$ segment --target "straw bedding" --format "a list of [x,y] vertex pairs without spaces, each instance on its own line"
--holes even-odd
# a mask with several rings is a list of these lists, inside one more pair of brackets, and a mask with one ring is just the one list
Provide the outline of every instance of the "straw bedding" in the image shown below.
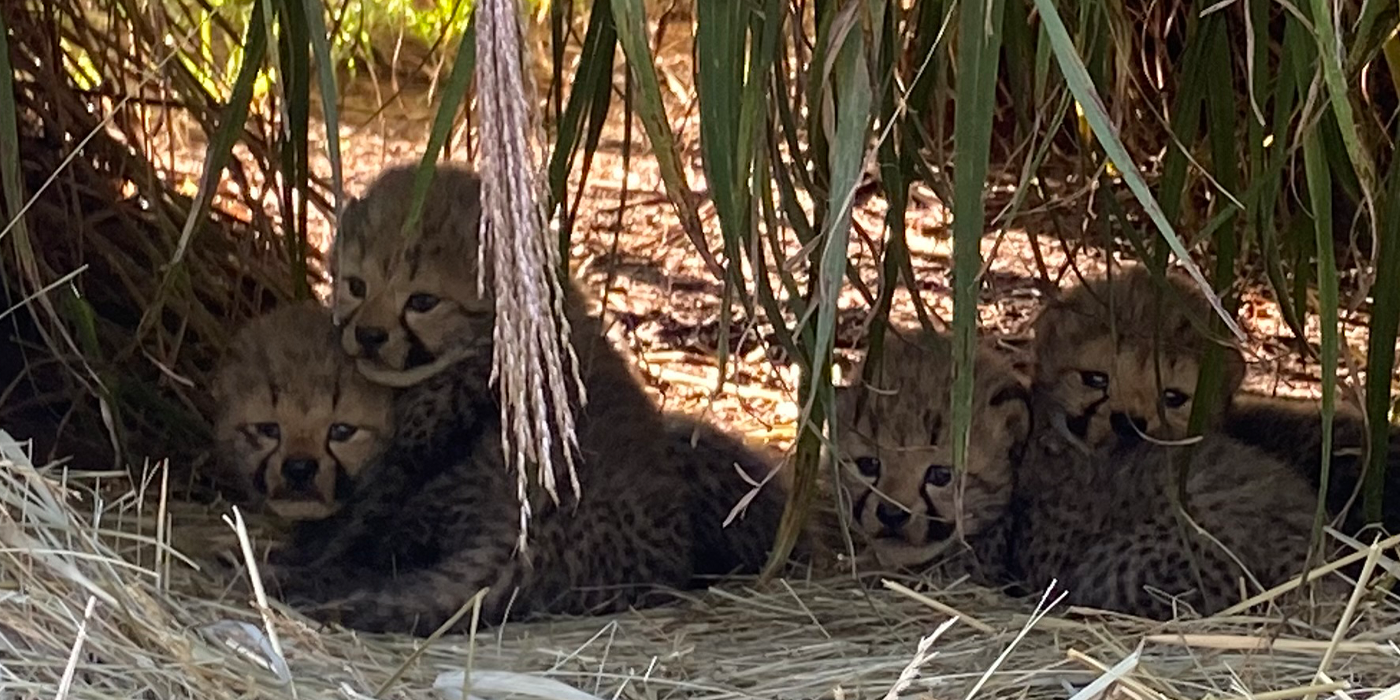
[[[159,468],[142,485],[127,484],[123,475],[66,473],[56,466],[36,468],[8,435],[0,434],[0,698],[262,698],[631,698],[1062,698],[1117,697],[1165,699],[1207,697],[1400,699],[1400,605],[1388,594],[1369,593],[1350,610],[1335,600],[1312,627],[1306,615],[1221,618],[1162,624],[1052,606],[1047,616],[1036,598],[1015,600],[956,581],[946,585],[878,577],[736,582],[687,595],[673,605],[607,617],[544,621],[481,629],[474,635],[423,640],[321,629],[272,602],[266,610],[211,554],[211,541],[257,540],[239,513],[170,501]],[[1367,562],[1394,571],[1393,549]],[[472,689],[462,695],[465,669],[471,669]]]

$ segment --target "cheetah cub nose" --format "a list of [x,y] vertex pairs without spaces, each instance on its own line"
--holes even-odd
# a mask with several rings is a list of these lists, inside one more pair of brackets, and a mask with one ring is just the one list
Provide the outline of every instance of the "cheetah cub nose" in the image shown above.
[[318,464],[316,460],[309,458],[294,458],[286,461],[282,468],[283,477],[291,486],[298,487],[307,485],[314,477],[318,469]]
[[900,506],[886,502],[882,502],[877,505],[876,513],[878,520],[885,526],[889,528],[899,528],[909,521],[911,516],[909,512]]
[[1118,436],[1134,440],[1140,439],[1141,435],[1146,433],[1147,421],[1143,418],[1120,412],[1113,412],[1110,417],[1110,423],[1113,430]]
[[368,355],[374,356],[388,339],[388,334],[386,330],[378,328],[366,327],[359,327],[355,329],[354,335],[356,340]]

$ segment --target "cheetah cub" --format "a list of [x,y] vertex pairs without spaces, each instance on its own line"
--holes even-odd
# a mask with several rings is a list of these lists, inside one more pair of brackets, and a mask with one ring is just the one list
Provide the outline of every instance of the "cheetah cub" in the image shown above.
[[284,595],[309,612],[366,631],[432,632],[485,587],[481,619],[493,623],[542,613],[595,614],[652,602],[654,589],[687,586],[704,557],[694,533],[694,498],[681,467],[668,453],[665,422],[622,356],[608,342],[599,319],[586,313],[580,290],[566,281],[562,301],[589,401],[575,409],[581,500],[562,487],[558,506],[533,487],[529,550],[515,551],[520,527],[514,473],[508,468],[501,440],[498,397],[490,383],[495,317],[494,299],[478,294],[476,276],[481,181],[469,169],[444,165],[434,171],[414,246],[399,250],[416,164],[388,169],[343,213],[333,247],[336,309],[341,320],[340,346],[366,378],[396,388],[394,441],[350,502],[321,528],[322,537],[308,538],[276,576]]
[[[924,335],[915,343],[896,338],[889,340],[875,381],[845,390],[838,400],[838,443],[850,474],[854,522],[884,559],[907,564],[927,559],[955,533],[959,513],[980,583],[1014,583],[1040,591],[1056,580],[1071,603],[1159,618],[1170,617],[1179,604],[1210,614],[1239,599],[1237,579],[1247,574],[1264,587],[1301,572],[1310,534],[1313,492],[1297,473],[1256,449],[1214,434],[1194,450],[1140,441],[1085,452],[1063,432],[1059,406],[1032,392],[1028,401],[1024,382],[1003,359],[985,350],[976,357],[973,425],[962,504],[953,498],[946,474],[949,426],[945,411],[951,384],[951,348],[947,338]],[[1184,506],[1209,537],[1178,526],[1172,500],[1181,459],[1189,459]]]
[[[1168,270],[1164,291],[1144,264],[1124,265],[1109,277],[1091,279],[1063,293],[1046,307],[1035,324],[1035,388],[1058,408],[1055,413],[1067,438],[1089,450],[1146,439],[1169,441],[1188,437],[1188,423],[1197,397],[1193,396],[1208,347],[1218,343],[1225,355],[1225,375],[1205,431],[1220,431],[1265,451],[1297,469],[1317,489],[1321,480],[1321,415],[1317,405],[1255,396],[1240,391],[1245,369],[1243,354],[1233,345],[1206,335],[1207,323],[1214,311],[1197,285],[1182,273]],[[1365,440],[1364,420],[1358,412],[1343,409],[1336,415],[1332,474],[1326,503],[1332,511],[1341,513],[1360,481]],[[1389,470],[1386,523],[1400,528],[1400,470]],[[1359,509],[1352,509],[1351,530],[1361,527]],[[1400,452],[1393,447],[1391,461],[1400,460]],[[1391,443],[1400,447],[1399,429]]]
[[[883,565],[910,568],[929,565],[956,536],[962,536],[973,551],[975,577],[988,586],[1005,583],[1003,521],[1012,493],[1014,468],[1030,429],[1029,393],[1026,381],[998,354],[984,345],[977,354],[974,372],[974,404],[967,465],[961,481],[953,473],[951,393],[953,367],[951,343],[946,336],[917,329],[889,329],[881,357],[866,356],[852,385],[837,388],[836,420],[843,486],[850,493],[851,524],[857,534],[867,537],[876,556]],[[871,378],[861,379],[869,366],[875,367]]]
[[391,390],[363,379],[338,349],[338,335],[329,310],[313,300],[287,305],[249,321],[235,336],[210,385],[218,409],[214,420],[218,452],[225,471],[244,493],[282,518],[294,521],[323,519],[335,513],[354,490],[356,481],[387,446],[392,436]]

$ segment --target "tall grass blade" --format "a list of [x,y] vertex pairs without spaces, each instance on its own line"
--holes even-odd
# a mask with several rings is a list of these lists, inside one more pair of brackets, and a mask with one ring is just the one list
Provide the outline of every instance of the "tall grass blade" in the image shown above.
[[[832,94],[829,84],[833,52],[840,50],[840,42],[832,39],[838,15],[843,3],[838,0],[814,0],[812,14],[815,23],[816,39],[801,74],[806,78],[806,122],[801,133],[793,123],[786,130],[794,156],[799,164],[810,165],[810,173],[805,184],[808,192],[812,194],[812,219],[815,228],[820,227],[826,218],[831,194],[834,190],[831,185],[830,126],[822,121],[832,116],[822,101],[837,98]],[[798,64],[803,66],[801,46],[794,46]],[[843,4],[851,10],[860,2],[852,0]],[[805,148],[793,148],[799,140],[805,142]],[[794,169],[805,174],[809,168],[803,167]],[[784,101],[780,101],[780,108],[785,108]]]
[[[1226,196],[1215,198],[1221,212],[1209,222],[1210,228],[1197,234],[1199,239],[1208,236],[1213,243],[1215,263],[1214,280],[1216,289],[1229,290],[1235,281],[1235,267],[1239,251],[1237,224],[1239,210],[1236,205],[1242,176],[1237,149],[1237,95],[1234,89],[1235,78],[1226,17],[1218,12],[1199,20],[1198,38],[1204,43],[1204,71],[1185,75],[1198,75],[1205,91],[1206,136],[1213,164],[1212,181]],[[1209,343],[1194,395],[1202,398],[1193,403],[1192,418],[1211,418],[1230,398],[1224,394],[1225,362],[1224,347],[1218,343]],[[1211,336],[1223,336],[1223,326],[1217,317],[1208,320]],[[1237,310],[1234,297],[1221,300],[1234,318]]]
[[567,188],[569,175],[582,140],[585,160],[581,189],[585,183],[600,133],[610,105],[612,96],[612,68],[617,47],[617,35],[609,0],[594,0],[583,42],[579,66],[571,86],[567,102],[557,123],[555,141],[549,160],[547,174],[551,196],[549,211],[562,207],[560,230],[561,246],[566,246],[571,237],[575,211],[568,205]]
[[322,106],[322,116],[326,130],[328,157],[331,169],[331,183],[335,220],[338,220],[344,206],[343,169],[339,138],[338,93],[335,74],[335,66],[323,14],[325,4],[312,0],[302,0],[301,4],[317,68],[317,76]]
[[260,2],[254,5],[253,16],[248,25],[243,44],[242,62],[229,100],[221,112],[218,126],[207,148],[197,192],[181,233],[179,242],[168,267],[179,266],[187,250],[198,223],[207,219],[215,190],[230,157],[232,147],[242,134],[249,112],[255,82],[268,48],[268,25],[264,20],[264,4]]
[[[794,484],[780,523],[778,542],[795,542],[815,493],[820,445],[820,430],[830,414],[834,398],[831,383],[831,362],[840,291],[846,275],[848,243],[855,192],[863,173],[873,98],[865,38],[861,30],[860,11],[864,3],[850,1],[833,20],[828,39],[833,43],[827,49],[833,60],[819,69],[824,73],[830,70],[829,91],[817,104],[834,105],[836,112],[829,120],[835,126],[830,141],[831,200],[821,234],[820,263],[814,284],[815,326],[808,349],[811,359],[798,391],[801,408],[797,454],[794,464]],[[775,550],[764,576],[772,575],[777,562],[786,558],[787,552]]]
[[1209,299],[1212,306],[1235,337],[1241,341],[1247,339],[1238,324],[1225,309],[1209,283],[1191,259],[1185,247],[1152,194],[1133,160],[1112,126],[1105,108],[1052,0],[1034,0],[1051,43],[1051,47],[1070,90],[1084,111],[1084,117],[1110,160],[1115,163],[1126,183],[1188,273]]
[[410,197],[410,208],[404,224],[404,247],[411,246],[418,233],[418,224],[435,165],[445,148],[458,110],[464,102],[468,91],[473,81],[476,53],[476,28],[473,16],[459,43],[451,74],[441,94],[441,100],[429,134],[428,142],[416,173]]
[[745,0],[712,0],[696,5],[696,50],[697,60],[696,81],[700,118],[700,142],[705,175],[722,227],[737,232],[745,219],[740,191],[746,187],[739,161],[738,145],[746,50],[747,8]]
[[[1281,52],[1277,79],[1274,83],[1274,107],[1268,128],[1276,141],[1267,158],[1267,173],[1256,172],[1254,185],[1257,189],[1257,197],[1247,199],[1256,211],[1250,218],[1256,223],[1266,275],[1275,294],[1285,321],[1296,337],[1306,337],[1302,318],[1306,313],[1306,307],[1291,303],[1289,289],[1283,274],[1284,247],[1288,241],[1279,231],[1276,219],[1278,194],[1286,190],[1281,180],[1291,151],[1278,135],[1288,134],[1300,89],[1299,72],[1294,70],[1293,63],[1308,54],[1308,38],[1300,22],[1290,20],[1285,27],[1283,45],[1290,49]],[[1268,13],[1269,0],[1252,0],[1258,6],[1252,10],[1259,19],[1255,26],[1264,26]],[[1261,61],[1256,61],[1256,84],[1272,76]],[[1264,150],[1262,130],[1258,136],[1259,142],[1250,144],[1251,149]],[[1260,47],[1259,53],[1267,55],[1268,47]],[[1306,279],[1304,269],[1297,272]]]
[[[1322,428],[1320,494],[1327,494],[1330,480],[1338,357],[1339,285],[1334,252],[1331,222],[1332,197],[1331,174],[1323,148],[1320,122],[1315,122],[1302,133],[1304,167],[1316,238],[1316,260],[1321,348]],[[1319,497],[1315,520],[1315,541],[1326,517],[1325,498]],[[1305,70],[1301,65],[1296,70]]]
[[699,99],[701,148],[704,172],[720,221],[727,266],[720,306],[716,391],[722,388],[728,367],[729,337],[732,315],[732,296],[744,288],[739,246],[752,220],[747,207],[747,163],[742,163],[738,145],[746,52],[748,7],[742,0],[713,0],[699,3],[696,8],[696,87]]
[[1363,199],[1369,203],[1375,190],[1374,181],[1374,160],[1360,137],[1347,88],[1346,78],[1343,69],[1343,51],[1348,47],[1339,38],[1338,30],[1333,21],[1332,0],[1311,0],[1309,4],[1323,80],[1345,149],[1360,185]]
[[648,42],[643,0],[611,0],[618,37],[637,88],[636,110],[648,135],[669,199],[676,208],[683,228],[715,279],[724,280],[725,270],[714,257],[706,242],[692,194],[686,179],[678,147],[666,113],[654,62]]
[[951,395],[954,470],[958,475],[964,474],[971,423],[977,320],[977,292],[980,281],[981,258],[980,245],[985,228],[985,191],[1000,52],[1000,28],[1005,9],[1003,0],[964,0],[959,9],[958,60],[958,80],[954,122],[955,160],[953,218],[953,316],[954,379]]
[[749,172],[756,154],[756,150],[762,141],[760,131],[772,109],[770,97],[773,83],[773,68],[779,53],[783,48],[780,42],[781,33],[787,22],[787,4],[781,0],[766,0],[762,6],[761,11],[748,13],[751,37],[750,72],[745,82],[740,107],[738,142],[739,163],[741,172]]
[[1182,75],[1201,76],[1197,79],[1182,81],[1171,107],[1170,116],[1170,134],[1172,142],[1163,160],[1161,179],[1158,184],[1158,197],[1163,213],[1168,220],[1178,221],[1191,160],[1187,150],[1199,137],[1203,103],[1208,80],[1205,76],[1206,49],[1217,20],[1224,20],[1219,13],[1215,13],[1194,24],[1199,30],[1189,39],[1180,63]]
[[1369,456],[1363,490],[1363,512],[1369,522],[1380,521],[1390,452],[1390,435],[1392,428],[1389,417],[1392,400],[1391,390],[1397,335],[1400,331],[1400,259],[1400,159],[1393,158],[1387,178],[1387,189],[1380,212],[1383,218],[1377,228],[1377,246],[1376,283],[1372,286],[1373,301],[1370,320],[1366,383],[1366,409],[1369,421]]
[[[549,17],[550,41],[550,64],[551,80],[549,88],[549,100],[553,105],[553,123],[557,125],[562,119],[564,105],[563,98],[563,73],[565,62],[565,50],[570,21],[572,17],[574,4],[573,0],[555,0],[546,4]],[[600,4],[595,1],[594,10],[598,9]]]
[[[21,166],[17,119],[18,107],[13,79],[14,73],[10,62],[9,31],[5,22],[4,13],[0,13],[0,149],[9,156],[0,159],[0,184],[3,188],[7,213],[14,219],[13,223],[3,222],[13,235],[28,240],[28,232],[22,214],[25,200]],[[8,293],[9,287],[5,279],[5,266],[0,266],[0,286]],[[9,298],[4,305],[9,309]]]
[[[896,124],[902,128],[890,137],[880,139],[877,154],[881,183],[888,206],[884,220],[886,243],[881,262],[880,287],[867,332],[867,356],[875,361],[866,362],[864,374],[858,381],[873,378],[879,370],[879,358],[883,357],[884,337],[889,314],[901,271],[900,263],[907,255],[906,224],[909,184],[913,177],[913,159],[905,150],[911,139],[900,138],[908,134],[906,122],[900,108],[900,84],[894,79],[898,76],[896,62],[897,52],[885,49],[878,58],[878,75],[883,77],[880,88],[879,123],[892,130]],[[879,30],[883,35],[882,44],[887,47],[897,47],[900,13],[897,7],[887,12]],[[916,289],[911,279],[911,290]],[[919,82],[917,74],[913,82]]]
[[295,0],[279,0],[278,9],[280,31],[279,35],[282,84],[282,102],[285,106],[284,141],[280,146],[284,166],[281,175],[285,243],[288,249],[288,259],[291,263],[292,283],[296,298],[309,298],[310,288],[307,277],[309,185],[311,174],[309,158],[310,100],[311,95],[309,46],[310,38],[304,12],[289,5]]
[[[778,234],[782,229],[778,219],[773,198],[773,183],[776,179],[773,175],[767,149],[760,149],[755,153],[754,168],[754,180],[759,208],[765,230],[761,237],[751,226],[747,231],[754,239],[744,241],[744,248],[750,261],[755,288],[755,295],[768,318],[773,320],[772,325],[780,346],[792,357],[802,361],[803,353],[787,324],[780,321],[783,317],[782,308],[773,289],[768,263],[768,257],[762,244],[767,241],[774,249],[773,258],[780,262]],[[785,286],[790,298],[800,306],[800,295]],[[781,282],[786,283],[791,280],[791,275],[780,275]],[[796,312],[800,315],[804,312],[799,307]]]

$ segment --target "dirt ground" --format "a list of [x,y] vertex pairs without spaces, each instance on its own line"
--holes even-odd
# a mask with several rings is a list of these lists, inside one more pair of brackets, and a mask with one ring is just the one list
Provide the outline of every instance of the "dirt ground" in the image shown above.
[[[615,103],[580,203],[571,255],[572,268],[606,307],[614,340],[631,351],[652,392],[666,409],[706,414],[719,423],[779,447],[788,445],[796,417],[796,364],[765,348],[766,328],[745,318],[737,303],[730,335],[731,362],[719,387],[718,349],[722,286],[707,270],[684,233],[664,191],[640,121],[633,121],[630,166],[623,168],[623,118],[619,99]],[[1083,273],[1101,272],[1104,262],[1102,250],[1077,250],[1071,256],[1055,231],[1036,222],[1023,227],[989,232],[981,245],[987,273],[978,306],[981,331],[1023,339],[1047,289],[1034,256],[1036,243],[1051,274],[1074,280],[1064,267],[1071,258]],[[340,137],[347,195],[360,194],[383,166],[421,156],[436,103],[434,96],[420,90],[386,98],[393,88],[360,82],[345,89]],[[1319,366],[1306,358],[1266,291],[1255,287],[1245,294],[1240,322],[1250,336],[1248,389],[1291,395],[1318,395]],[[931,192],[920,185],[912,199],[905,221],[920,300],[936,317],[951,320],[951,215]],[[690,75],[688,52],[675,51],[663,64],[663,80],[670,88],[671,114],[692,189],[704,192],[696,110],[680,76]],[[877,262],[886,205],[877,194],[857,203],[849,260],[869,289],[879,286]],[[194,134],[187,143],[151,143],[151,152],[185,193],[194,195],[205,144]],[[840,300],[838,351],[847,365],[861,346],[869,304],[849,283]],[[1343,311],[1345,333],[1353,363],[1365,361],[1365,317]],[[713,205],[702,196],[700,213],[711,248],[719,258],[722,244]],[[900,324],[917,324],[912,297],[901,288],[891,315]],[[323,125],[312,127],[318,176],[330,177]],[[310,238],[324,249],[332,230],[326,218],[313,211]],[[469,160],[470,145],[459,128],[448,151],[454,160]],[[1086,208],[1082,193],[1079,201],[1060,199],[1057,210],[1072,217]],[[570,197],[578,192],[581,168],[576,164],[570,179]],[[801,247],[788,231],[785,255],[796,256]],[[1309,342],[1315,347],[1319,336],[1315,317],[1308,325]],[[223,197],[223,203],[237,212],[237,201]]]

